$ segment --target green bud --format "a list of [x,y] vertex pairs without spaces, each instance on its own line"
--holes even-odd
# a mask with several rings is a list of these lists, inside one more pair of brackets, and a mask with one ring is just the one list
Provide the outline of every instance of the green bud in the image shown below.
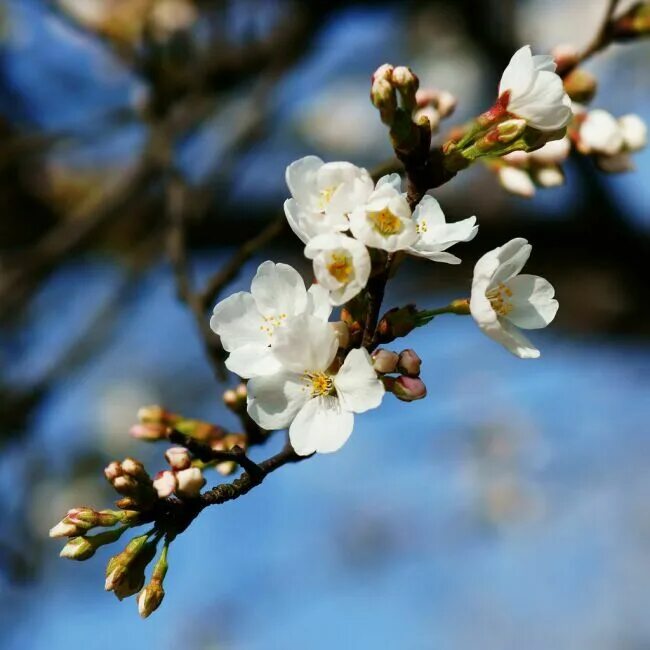
[[152,614],[161,604],[165,594],[162,584],[159,581],[152,579],[148,585],[141,591],[138,597],[138,610],[141,617],[146,618]]
[[79,561],[83,561],[93,556],[99,547],[112,543],[118,540],[127,527],[126,526],[112,530],[103,532],[93,536],[82,536],[71,538],[60,552],[60,557]]
[[128,544],[123,552],[111,558],[107,564],[106,573],[105,589],[108,591],[115,591],[118,598],[121,598],[118,592],[127,581],[129,577],[129,572],[136,559],[143,552],[147,545],[149,533],[133,538]]

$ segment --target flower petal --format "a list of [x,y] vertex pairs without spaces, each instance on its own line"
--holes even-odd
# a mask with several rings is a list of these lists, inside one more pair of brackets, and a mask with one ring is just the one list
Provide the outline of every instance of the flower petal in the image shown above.
[[238,347],[252,343],[267,344],[267,338],[265,332],[259,329],[263,321],[252,295],[247,292],[237,292],[221,301],[215,306],[213,314],[210,320],[210,327],[221,339],[222,344],[225,350],[230,352]]
[[281,365],[274,355],[271,348],[268,345],[250,344],[235,349],[231,352],[225,363],[226,367],[231,371],[243,378],[249,378],[253,377],[273,374],[281,370]]
[[507,90],[514,96],[526,93],[532,85],[534,78],[534,63],[530,45],[526,45],[515,52],[502,75],[498,91],[500,97]]
[[307,295],[303,279],[297,271],[288,265],[280,263],[276,264],[270,261],[266,261],[260,265],[251,284],[251,293],[260,312],[266,316],[284,314],[291,316],[303,313],[307,305]]
[[284,212],[291,229],[303,243],[307,243],[310,237],[304,225],[307,216],[305,210],[299,205],[295,199],[291,198],[286,200],[284,203]]
[[512,292],[511,303],[513,308],[507,315],[508,320],[518,327],[526,329],[537,329],[545,327],[553,320],[559,307],[558,302],[554,298],[554,288],[547,280],[538,276],[523,274],[510,279],[508,285]]
[[379,379],[373,367],[370,355],[364,348],[350,350],[342,366],[334,379],[334,384],[344,409],[357,413],[361,413],[379,406],[385,393],[384,384]]
[[498,285],[499,283],[506,282],[519,273],[528,259],[532,250],[532,246],[524,238],[516,238],[495,250],[499,264],[493,275],[491,283],[491,287]]
[[305,456],[315,452],[324,453],[330,453],[339,450],[348,439],[353,429],[354,417],[352,413],[342,409],[340,402],[336,397],[328,396],[320,396],[309,400],[300,410],[290,426],[289,435],[291,443],[297,454]]
[[324,164],[322,160],[316,156],[310,155],[295,161],[288,166],[285,173],[285,178],[290,191],[294,199],[301,205],[306,208],[313,207],[314,201],[318,194],[316,186],[317,172]]
[[338,338],[329,324],[313,316],[304,314],[291,319],[290,318],[285,327],[277,330],[277,336],[273,346],[275,356],[285,369],[297,373],[325,371],[334,360],[338,347]]
[[332,306],[329,300],[329,294],[326,288],[318,284],[312,284],[307,293],[307,298],[308,302],[306,311],[305,313],[310,314],[324,321],[328,320],[332,311]]
[[484,322],[479,324],[480,329],[489,337],[502,345],[509,351],[520,358],[538,358],[540,354],[539,350],[533,346],[531,342],[513,325],[507,319],[499,318],[490,323]]
[[281,372],[269,376],[252,378],[247,385],[247,411],[251,418],[261,427],[268,430],[274,430],[288,427],[300,409],[310,397],[310,391],[300,376],[293,373]]

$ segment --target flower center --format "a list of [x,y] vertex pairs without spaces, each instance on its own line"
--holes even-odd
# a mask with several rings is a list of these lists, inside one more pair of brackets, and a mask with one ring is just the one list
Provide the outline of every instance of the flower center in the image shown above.
[[331,254],[329,263],[327,267],[330,274],[338,281],[344,284],[348,283],[353,273],[353,265],[349,256],[344,252],[335,252]]
[[397,234],[402,231],[403,225],[399,217],[393,214],[387,207],[378,212],[372,212],[368,214],[368,218],[372,223],[375,230],[383,236],[387,236]]
[[416,225],[416,229],[418,234],[426,233],[428,230],[428,225],[426,220],[425,219],[421,219]]
[[505,283],[500,283],[495,287],[486,292],[486,296],[489,300],[492,307],[497,314],[501,316],[505,316],[512,311],[513,306],[510,300],[513,294],[511,289]]
[[324,189],[320,190],[319,195],[319,205],[321,210],[325,210],[325,209],[330,202],[334,193],[336,192],[337,186],[331,186]]
[[311,397],[325,396],[331,394],[333,391],[333,380],[331,376],[326,374],[323,372],[313,372],[305,371],[304,378],[308,388],[311,388]]
[[266,332],[269,337],[272,337],[274,332],[278,327],[282,326],[287,317],[287,313],[283,313],[276,315],[262,316],[263,324],[258,328],[262,331]]

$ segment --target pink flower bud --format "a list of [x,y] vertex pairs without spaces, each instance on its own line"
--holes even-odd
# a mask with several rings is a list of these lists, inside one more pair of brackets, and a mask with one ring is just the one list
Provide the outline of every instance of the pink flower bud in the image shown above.
[[178,484],[177,482],[176,475],[171,470],[166,470],[159,473],[154,477],[153,486],[157,493],[159,498],[164,499],[171,495],[176,489]]
[[180,496],[194,498],[199,496],[201,488],[205,485],[206,481],[203,476],[201,470],[197,467],[193,467],[177,472],[176,477],[178,482],[178,486],[175,492]]
[[237,393],[232,389],[227,389],[223,394],[222,398],[225,405],[230,408],[236,408],[238,401]]
[[130,427],[129,434],[133,437],[140,440],[153,441],[161,440],[167,437],[167,429],[164,425],[141,424]]
[[399,355],[395,352],[382,349],[378,349],[372,354],[373,368],[379,373],[383,374],[395,372],[398,363]]
[[400,373],[412,377],[419,377],[421,365],[421,360],[415,351],[411,349],[406,349],[400,353],[398,360],[397,368]]
[[188,468],[191,464],[191,458],[189,452],[183,447],[172,447],[165,452],[165,457],[172,469],[180,471]]
[[424,383],[420,378],[416,378],[404,376],[401,376],[392,383],[391,390],[398,399],[408,402],[415,401],[424,398],[428,392]]
[[105,477],[108,481],[112,482],[118,477],[122,475],[122,471],[121,464],[116,461],[112,461],[104,470]]

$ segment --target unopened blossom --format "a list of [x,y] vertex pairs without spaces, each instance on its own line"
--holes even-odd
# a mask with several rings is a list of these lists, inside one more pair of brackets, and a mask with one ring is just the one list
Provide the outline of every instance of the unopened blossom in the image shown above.
[[175,473],[178,484],[175,491],[180,496],[194,498],[199,496],[201,488],[205,485],[206,481],[200,468],[196,467],[191,467]]
[[499,103],[511,114],[524,119],[532,127],[542,131],[556,131],[566,126],[571,118],[571,101],[564,89],[562,79],[555,73],[556,65],[551,55],[532,55],[530,46],[526,45],[518,50],[512,57],[502,75],[499,87]]
[[475,266],[470,303],[471,314],[483,332],[491,338],[505,346],[509,351],[521,358],[536,358],[540,356],[539,351],[518,329],[538,329],[547,326],[553,319],[558,309],[558,302],[554,298],[554,289],[548,281],[538,276],[519,274],[528,259],[532,248],[524,238],[516,238],[480,258]]
[[417,228],[405,195],[401,190],[401,177],[397,174],[391,174],[381,178],[366,203],[355,208],[350,217],[350,229],[354,237],[370,247],[377,248],[392,252],[408,248],[414,244],[418,238]]
[[437,200],[429,195],[425,195],[415,209],[412,217],[416,224],[417,238],[412,246],[406,250],[413,255],[426,258],[433,261],[454,264],[461,264],[461,259],[445,251],[450,247],[458,243],[471,241],[476,235],[479,230],[474,216],[465,219],[454,223],[446,223],[445,216]]
[[370,355],[362,348],[350,350],[339,370],[332,368],[339,342],[333,329],[313,316],[304,315],[293,319],[289,325],[278,333],[278,339],[274,347],[276,355],[282,365],[282,370],[275,375],[253,378],[248,384],[248,414],[263,428],[271,430],[289,427],[289,435],[292,446],[299,455],[308,455],[315,452],[326,453],[337,451],[347,440],[353,430],[354,414],[378,407],[384,395],[384,388],[372,366]]
[[565,136],[558,140],[552,140],[543,145],[541,148],[524,155],[528,157],[536,163],[543,164],[555,164],[563,162],[569,156],[571,149],[571,140]]
[[316,279],[321,286],[329,292],[329,298],[332,305],[340,306],[355,296],[366,286],[371,270],[371,262],[369,253],[365,245],[353,238],[340,233],[318,235],[310,240],[305,248],[305,256],[313,261],[313,268]]
[[348,162],[335,162],[325,163],[317,156],[307,156],[290,164],[286,170],[286,182],[293,197],[284,202],[285,213],[290,226],[296,235],[305,243],[318,234],[348,230],[348,214],[357,206],[364,203],[373,191],[373,182],[367,170],[358,167]]
[[166,470],[161,472],[160,472],[154,477],[153,486],[159,498],[163,499],[169,497],[176,489],[178,485],[176,474],[170,470]]
[[621,117],[618,120],[626,150],[634,152],[643,149],[647,143],[647,126],[641,117],[635,114],[629,114]]
[[623,133],[619,122],[607,111],[600,109],[595,109],[587,113],[579,128],[578,147],[582,153],[593,153],[605,155],[615,155],[621,151],[624,144]]
[[210,322],[212,330],[220,336],[223,348],[230,353],[225,365],[232,371],[245,378],[277,372],[281,367],[273,355],[272,346],[276,332],[283,327],[290,318],[303,313],[313,314],[324,320],[328,319],[332,309],[327,290],[316,284],[307,291],[303,280],[296,270],[289,265],[267,261],[260,265],[252,281],[250,292],[237,292],[217,304]]
[[501,166],[498,170],[498,178],[500,183],[504,189],[513,194],[527,198],[532,197],[535,193],[535,186],[528,172],[519,168],[511,166]]
[[562,185],[564,182],[564,176],[560,167],[556,165],[543,165],[545,166],[540,166],[534,169],[533,173],[533,177],[536,183],[540,186],[546,188],[554,187]]

